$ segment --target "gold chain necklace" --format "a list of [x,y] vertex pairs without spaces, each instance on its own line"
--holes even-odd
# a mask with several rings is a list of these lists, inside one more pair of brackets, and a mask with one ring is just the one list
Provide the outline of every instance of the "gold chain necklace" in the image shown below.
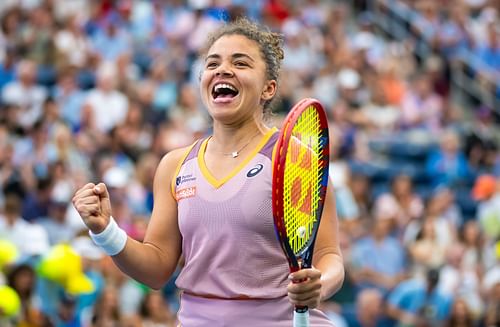
[[226,156],[230,156],[233,158],[234,158],[238,157],[241,151],[246,148],[257,135],[261,133],[260,132],[259,130],[256,134],[251,137],[247,143],[242,146],[239,150],[235,151],[234,151],[227,153],[222,152],[222,155]]

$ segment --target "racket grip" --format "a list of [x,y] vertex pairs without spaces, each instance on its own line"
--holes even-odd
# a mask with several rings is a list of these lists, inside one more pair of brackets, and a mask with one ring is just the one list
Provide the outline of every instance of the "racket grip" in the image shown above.
[[310,326],[309,321],[309,312],[307,307],[298,307],[294,312],[293,323],[293,327],[308,327]]

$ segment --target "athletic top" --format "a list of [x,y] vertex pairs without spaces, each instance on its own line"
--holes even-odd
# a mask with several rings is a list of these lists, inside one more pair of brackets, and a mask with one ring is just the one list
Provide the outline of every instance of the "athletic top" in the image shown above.
[[278,137],[275,129],[271,129],[248,157],[222,180],[218,180],[211,175],[206,166],[203,158],[209,138],[199,141],[193,145],[181,163],[173,183],[173,191],[178,202],[178,221],[182,239],[182,250],[185,260],[185,264],[176,281],[177,287],[189,293],[203,296],[223,298],[275,298],[285,296],[289,267],[275,233],[272,210],[272,157],[274,145]]

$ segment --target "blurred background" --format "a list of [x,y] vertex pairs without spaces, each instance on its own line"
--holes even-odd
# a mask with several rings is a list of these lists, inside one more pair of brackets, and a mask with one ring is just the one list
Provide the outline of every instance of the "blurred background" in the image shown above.
[[320,99],[329,115],[332,141],[331,171],[340,223],[340,236],[347,274],[343,288],[322,307],[337,326],[500,326],[500,128],[500,0],[252,0],[1,0],[0,9],[0,326],[174,326],[179,294],[172,281],[160,291],[153,291],[123,275],[92,243],[70,201],[75,190],[88,181],[104,181],[110,189],[115,220],[133,238],[142,240],[152,207],[152,182],[157,163],[165,153],[210,134],[211,122],[198,96],[199,54],[207,33],[243,14],[285,35],[285,56],[280,84],[280,98],[268,123],[276,126],[294,103],[305,96]]

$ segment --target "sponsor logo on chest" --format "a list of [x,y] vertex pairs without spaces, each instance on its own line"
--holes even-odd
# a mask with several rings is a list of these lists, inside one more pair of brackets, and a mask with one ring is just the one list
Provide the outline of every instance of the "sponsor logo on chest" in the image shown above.
[[177,201],[188,198],[193,197],[196,195],[196,187],[187,187],[189,188],[185,188],[177,190],[176,195],[176,197]]
[[262,170],[264,166],[261,164],[257,164],[256,166],[248,171],[246,175],[249,178],[253,177],[260,173]]
[[193,174],[190,174],[186,175],[182,175],[177,177],[176,180],[176,186],[180,186],[182,184],[188,182],[197,180],[196,179],[196,178]]

